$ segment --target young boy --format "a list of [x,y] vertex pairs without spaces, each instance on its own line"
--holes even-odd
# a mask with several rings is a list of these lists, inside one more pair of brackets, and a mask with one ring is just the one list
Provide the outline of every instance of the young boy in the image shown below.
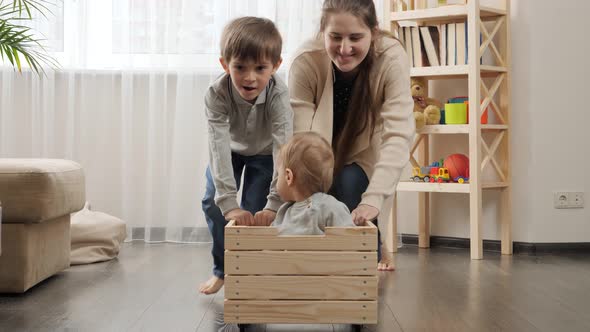
[[[221,40],[221,54],[220,61],[225,73],[210,86],[205,97],[206,114],[208,119],[209,153],[210,163],[206,173],[207,182],[206,193],[201,204],[213,239],[212,255],[214,264],[212,277],[200,285],[200,293],[215,294],[224,284],[224,228],[228,220],[235,220],[240,225],[268,225],[274,218],[282,202],[276,190],[276,176],[273,177],[273,158],[280,148],[292,135],[292,114],[287,87],[275,74],[281,63],[282,39],[275,25],[268,19],[252,17],[243,17],[231,21],[224,29]],[[237,191],[244,174],[241,204],[237,203]]]
[[325,227],[330,226],[355,227],[351,215],[346,205],[326,193],[330,188],[333,180],[334,158],[330,144],[318,134],[313,132],[302,132],[294,135],[292,139],[280,150],[277,162],[278,177],[277,184],[277,190],[280,196],[286,203],[279,208],[275,219],[271,226],[277,227],[280,235],[319,235],[324,233]]

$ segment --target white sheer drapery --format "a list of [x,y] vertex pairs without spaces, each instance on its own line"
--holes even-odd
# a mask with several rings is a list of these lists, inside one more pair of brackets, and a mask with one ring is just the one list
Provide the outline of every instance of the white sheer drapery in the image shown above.
[[208,161],[206,127],[203,109],[203,95],[210,82],[220,74],[218,39],[223,27],[230,18],[248,15],[268,17],[276,22],[284,38],[284,56],[287,61],[289,54],[303,41],[317,32],[321,0],[282,1],[278,0],[112,0],[64,0],[55,7],[48,20],[41,19],[32,25],[41,32],[63,69],[50,73],[44,78],[37,78],[29,72],[19,74],[6,67],[2,69],[0,84],[0,157],[38,157],[71,159],[80,162],[85,169],[87,197],[94,209],[112,214],[126,220],[131,237],[148,241],[179,241],[184,242],[207,241],[209,237],[200,204],[204,191],[204,172]]
[[87,198],[94,209],[112,214],[126,221],[131,238],[149,241],[197,242],[210,240],[200,202],[204,192],[204,172],[208,161],[206,127],[203,109],[203,95],[210,82],[220,74],[218,40],[223,27],[230,18],[248,15],[267,17],[275,21],[284,38],[284,64],[279,74],[284,77],[290,55],[304,40],[317,33],[321,4],[321,0],[75,0],[62,0],[47,21],[40,21],[33,25],[44,33],[52,52],[62,65],[61,69],[40,79],[29,72],[19,74],[3,66],[0,77],[0,157],[35,157],[72,159],[81,163],[85,170]]

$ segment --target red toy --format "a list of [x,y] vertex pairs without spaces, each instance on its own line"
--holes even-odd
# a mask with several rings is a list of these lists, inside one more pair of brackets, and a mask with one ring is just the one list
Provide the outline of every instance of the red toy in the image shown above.
[[462,178],[469,178],[469,161],[468,157],[462,154],[453,154],[449,156],[444,160],[444,167],[448,169],[451,179]]

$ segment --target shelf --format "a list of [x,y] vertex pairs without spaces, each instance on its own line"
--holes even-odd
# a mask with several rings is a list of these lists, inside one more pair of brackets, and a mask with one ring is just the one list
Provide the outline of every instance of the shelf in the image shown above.
[[416,132],[418,134],[467,134],[469,131],[468,125],[426,125],[420,129],[417,129]]
[[[390,21],[417,21],[426,22],[431,21],[452,20],[463,19],[467,18],[468,10],[467,5],[449,5],[447,6],[418,10],[391,12]],[[490,7],[480,6],[480,18],[492,18],[507,15],[505,10]]]
[[[413,77],[442,78],[463,78],[468,76],[469,70],[469,65],[456,65],[454,66],[440,66],[418,67],[414,67],[410,68],[410,76]],[[508,71],[505,67],[480,65],[480,73],[481,77],[492,77]]]
[[507,130],[508,128],[508,126],[507,125],[493,124],[483,124],[485,125],[481,125],[481,129],[490,131],[493,130]]
[[[463,125],[427,125],[420,129],[415,131],[418,134],[469,134],[469,125],[465,124]],[[481,126],[481,130],[487,131],[494,130],[504,130],[509,129],[507,125],[485,124]]]
[[497,182],[493,183],[483,183],[482,185],[482,189],[501,189],[509,187],[509,184],[505,182]]
[[397,187],[397,191],[424,192],[435,192],[458,193],[469,193],[470,185],[467,183],[459,184],[461,183],[428,183],[422,182],[404,181],[400,181]]
[[[397,191],[402,192],[430,192],[453,193],[469,193],[470,189],[470,183],[464,183],[462,184],[458,183],[428,183],[422,182],[404,181],[400,181],[398,184]],[[508,183],[502,182],[495,182],[493,183],[486,183],[482,184],[482,189],[486,190],[491,189],[501,189],[509,187]]]

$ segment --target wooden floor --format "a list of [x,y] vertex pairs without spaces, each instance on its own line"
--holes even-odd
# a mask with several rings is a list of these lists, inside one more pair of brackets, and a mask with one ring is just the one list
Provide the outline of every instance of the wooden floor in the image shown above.
[[[590,331],[590,257],[581,255],[555,256],[503,256],[487,252],[483,261],[470,261],[468,250],[452,249],[440,249],[420,250],[414,247],[404,247],[396,256],[398,270],[381,275],[380,288],[379,324],[364,330],[373,331]],[[124,246],[119,259],[104,263],[73,267],[33,288],[23,295],[0,295],[0,331],[237,331],[236,326],[223,326],[223,293],[206,297],[196,292],[197,283],[209,277],[211,263],[208,245],[151,244],[133,243]],[[253,325],[251,331],[348,331],[351,327],[344,325]]]

